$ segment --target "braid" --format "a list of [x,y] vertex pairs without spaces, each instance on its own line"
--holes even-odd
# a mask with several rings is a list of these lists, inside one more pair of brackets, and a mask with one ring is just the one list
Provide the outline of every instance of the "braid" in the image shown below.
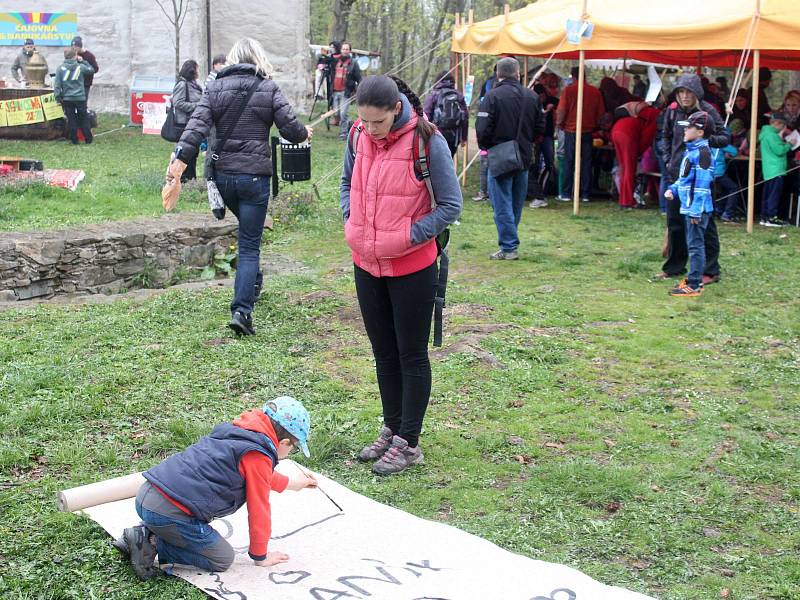
[[406,96],[418,116],[417,126],[417,130],[422,139],[426,143],[436,131],[436,127],[428,121],[424,114],[422,103],[419,98],[411,89],[405,81],[395,76],[389,75],[388,77],[395,82],[400,93]]

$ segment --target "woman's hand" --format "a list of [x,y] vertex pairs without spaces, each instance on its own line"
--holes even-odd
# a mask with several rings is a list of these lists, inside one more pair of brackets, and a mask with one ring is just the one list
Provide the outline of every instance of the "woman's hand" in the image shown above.
[[255,565],[262,567],[266,567],[273,566],[278,564],[287,562],[289,559],[289,555],[282,552],[268,552],[265,560],[259,561],[254,561]]
[[313,136],[313,127],[307,126],[306,125],[307,137],[307,141],[311,141],[311,140]]

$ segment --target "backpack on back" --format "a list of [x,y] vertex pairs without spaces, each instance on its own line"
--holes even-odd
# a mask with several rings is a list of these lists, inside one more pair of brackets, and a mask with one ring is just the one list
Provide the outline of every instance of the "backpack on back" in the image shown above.
[[460,94],[454,89],[445,88],[439,92],[433,114],[433,123],[441,130],[454,130],[459,128],[463,123],[466,117],[462,108]]

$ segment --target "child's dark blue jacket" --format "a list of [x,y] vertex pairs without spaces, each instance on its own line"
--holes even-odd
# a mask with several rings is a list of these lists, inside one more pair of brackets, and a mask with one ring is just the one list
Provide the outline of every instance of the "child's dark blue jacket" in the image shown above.
[[700,139],[687,143],[680,167],[680,175],[678,180],[669,187],[673,194],[678,196],[681,202],[680,213],[691,217],[698,218],[705,212],[713,212],[714,208],[711,188],[714,180],[714,166],[708,140],[704,139]]

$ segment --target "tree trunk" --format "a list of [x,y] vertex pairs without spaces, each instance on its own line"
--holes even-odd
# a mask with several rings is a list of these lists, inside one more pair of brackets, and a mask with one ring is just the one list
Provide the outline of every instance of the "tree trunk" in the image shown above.
[[176,18],[175,29],[175,72],[177,77],[180,70],[180,29],[179,22]]
[[334,0],[334,5],[333,9],[334,15],[334,20],[332,30],[332,39],[338,41],[342,41],[346,39],[350,13],[355,0]]
[[[430,39],[433,40],[438,40],[441,36],[442,31],[445,20],[451,9],[451,0],[444,0],[442,9],[435,29]],[[436,51],[439,49],[438,45],[434,45],[429,52],[424,71],[417,91],[421,94],[424,92],[430,72],[430,69],[433,62]]]

